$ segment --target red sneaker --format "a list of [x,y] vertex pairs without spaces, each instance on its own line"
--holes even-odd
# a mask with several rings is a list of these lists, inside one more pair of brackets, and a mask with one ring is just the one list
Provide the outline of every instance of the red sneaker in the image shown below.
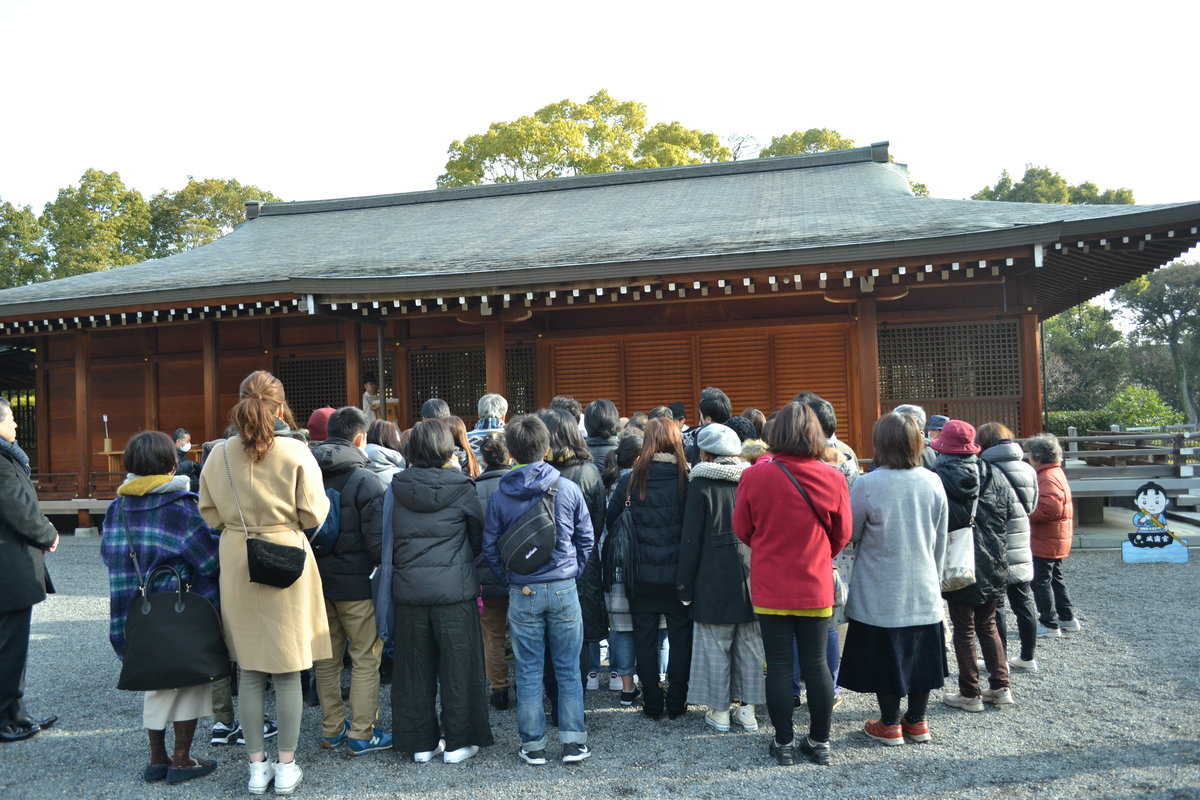
[[876,720],[868,720],[864,725],[864,732],[871,738],[881,742],[886,745],[893,746],[904,744],[904,737],[902,732],[901,725],[886,725]]
[[904,736],[906,736],[916,743],[922,743],[931,741],[932,737],[927,721],[922,721],[915,723],[909,723],[902,720],[901,726]]

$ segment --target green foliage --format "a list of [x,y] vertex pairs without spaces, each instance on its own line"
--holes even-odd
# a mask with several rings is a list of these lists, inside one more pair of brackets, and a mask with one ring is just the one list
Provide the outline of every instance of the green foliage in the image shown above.
[[0,289],[24,285],[42,280],[46,277],[45,251],[41,241],[42,231],[30,207],[17,207],[7,201],[0,204]]
[[1058,436],[1067,436],[1069,427],[1075,426],[1078,435],[1085,435],[1089,431],[1108,431],[1111,425],[1118,423],[1118,418],[1111,412],[1105,409],[1098,410],[1073,410],[1051,411],[1047,413],[1046,430]]
[[118,173],[88,169],[81,178],[79,185],[61,189],[55,200],[47,204],[39,222],[44,231],[49,267],[49,277],[58,278],[139,262],[149,256],[150,212],[149,206],[137,190],[126,188]]
[[492,123],[486,132],[451,142],[445,173],[437,179],[438,187],[459,186],[541,179],[633,169],[730,160],[734,154],[713,134],[685,128],[678,122],[657,124],[647,131],[646,108],[642,103],[616,100],[603,89],[581,104],[565,99],[513,121]]
[[855,146],[853,140],[842,136],[837,132],[827,128],[813,128],[806,131],[795,131],[789,134],[773,137],[770,143],[759,152],[759,158],[819,153],[831,150],[851,149]]
[[159,258],[175,254],[213,241],[231,232],[245,217],[245,202],[251,200],[274,202],[281,200],[272,193],[252,185],[244,185],[233,179],[207,179],[199,181],[189,176],[187,185],[176,192],[160,191],[151,198],[150,257]]
[[1021,181],[1014,182],[1007,170],[1003,170],[995,186],[987,187],[972,195],[972,199],[997,201],[1060,204],[1132,204],[1134,200],[1132,191],[1124,188],[1100,192],[1094,183],[1087,182],[1074,186],[1069,184],[1060,174],[1046,167],[1039,167],[1031,164],[1027,166]]
[[1112,414],[1116,422],[1126,427],[1141,427],[1180,424],[1184,421],[1180,413],[1166,404],[1155,390],[1133,385],[1124,388],[1113,397],[1104,407],[1104,411]]
[[1114,312],[1092,303],[1084,303],[1047,320],[1043,326],[1043,350],[1045,358],[1045,389],[1047,406],[1052,409],[1098,409],[1126,383],[1130,370],[1129,354],[1123,336],[1113,323]]
[[1200,334],[1200,262],[1177,262],[1117,289],[1114,295],[1115,300],[1122,305],[1137,328],[1134,336],[1136,340],[1166,345],[1170,354],[1177,381],[1177,398],[1189,424],[1198,422],[1196,405],[1192,397],[1189,363],[1194,360],[1190,355]]

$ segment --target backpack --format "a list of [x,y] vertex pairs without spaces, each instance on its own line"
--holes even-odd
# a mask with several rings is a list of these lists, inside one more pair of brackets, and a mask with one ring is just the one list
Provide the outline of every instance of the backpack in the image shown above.
[[553,551],[557,537],[557,526],[555,518],[555,504],[560,478],[555,480],[540,499],[535,502],[515,521],[507,529],[497,542],[501,560],[507,570],[520,575],[528,575],[534,573],[548,561]]
[[330,554],[335,548],[341,532],[341,499],[343,490],[349,490],[355,476],[352,474],[341,490],[331,487],[326,487],[325,494],[329,502],[329,511],[324,521],[316,527],[304,531],[308,537],[315,556],[320,557]]

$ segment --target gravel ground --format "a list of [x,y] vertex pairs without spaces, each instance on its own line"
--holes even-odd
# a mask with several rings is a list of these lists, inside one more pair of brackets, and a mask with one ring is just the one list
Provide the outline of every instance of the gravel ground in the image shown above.
[[[759,732],[718,733],[705,726],[697,709],[677,721],[650,722],[636,709],[623,709],[609,691],[587,692],[589,734],[594,756],[582,765],[531,767],[518,760],[515,711],[493,712],[492,722],[498,743],[463,765],[415,764],[390,751],[354,759],[318,748],[319,709],[306,708],[299,757],[306,776],[296,796],[331,798],[390,798],[400,793],[442,798],[688,797],[693,798],[761,797],[1020,798],[1200,798],[1200,747],[1198,743],[1200,646],[1194,616],[1200,581],[1198,564],[1126,566],[1116,551],[1078,551],[1067,563],[1067,579],[1084,625],[1083,633],[1038,643],[1039,673],[1014,673],[1015,706],[973,715],[931,702],[932,743],[886,748],[865,738],[860,726],[878,713],[871,696],[853,694],[834,715],[832,768],[819,768],[802,761],[788,769],[777,767],[765,754],[772,731],[762,707]],[[29,670],[28,702],[34,714],[59,714],[59,725],[27,742],[0,746],[0,798],[244,797],[246,776],[242,748],[198,746],[196,752],[222,763],[213,776],[176,787],[143,784],[139,775],[146,761],[140,694],[116,691],[118,664],[108,644],[106,582],[96,539],[67,538],[48,562],[60,593],[35,608]],[[382,727],[389,728],[390,706],[385,693]],[[805,726],[807,714],[800,708],[796,723]]]

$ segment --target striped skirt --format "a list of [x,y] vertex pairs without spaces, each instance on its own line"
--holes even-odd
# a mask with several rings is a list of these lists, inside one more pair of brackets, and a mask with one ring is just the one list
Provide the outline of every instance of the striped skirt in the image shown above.
[[766,702],[763,666],[765,659],[759,624],[755,621],[737,624],[716,624],[694,623],[692,657],[688,690],[688,702],[720,710],[727,710],[735,697],[745,704],[761,704]]

